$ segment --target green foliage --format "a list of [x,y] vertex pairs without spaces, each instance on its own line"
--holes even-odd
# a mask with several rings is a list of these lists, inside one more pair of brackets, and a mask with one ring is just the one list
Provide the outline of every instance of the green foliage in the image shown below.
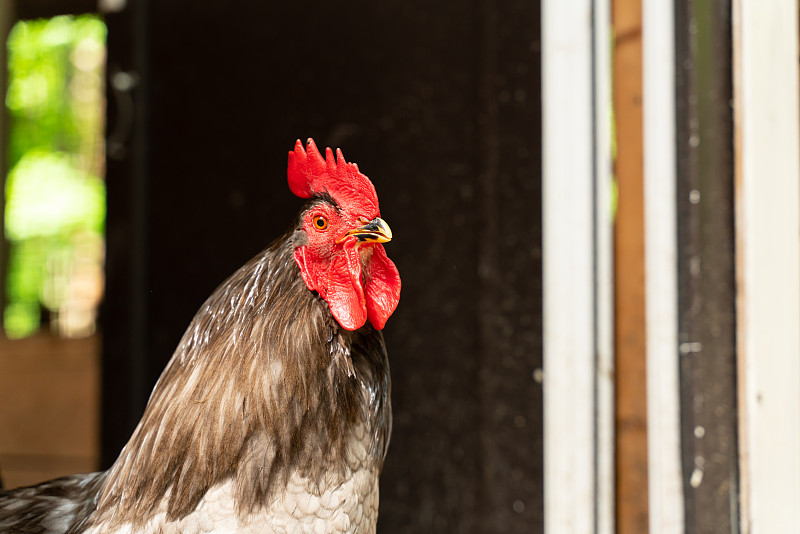
[[22,21],[15,25],[8,38],[9,84],[5,102],[11,119],[8,153],[9,174],[6,182],[5,229],[11,247],[8,260],[7,303],[4,313],[4,326],[8,337],[20,337],[34,332],[39,326],[43,308],[55,312],[67,298],[76,239],[84,239],[86,234],[103,235],[105,213],[104,148],[102,139],[105,114],[103,80],[104,74],[106,27],[96,16],[60,17],[46,20]]
[[105,206],[105,189],[103,181],[96,177],[79,171],[72,162],[70,155],[60,152],[43,152],[31,150],[21,159],[9,174],[6,187],[8,198],[6,209],[6,236],[14,242],[44,236],[69,235],[77,231],[87,231],[102,232]]

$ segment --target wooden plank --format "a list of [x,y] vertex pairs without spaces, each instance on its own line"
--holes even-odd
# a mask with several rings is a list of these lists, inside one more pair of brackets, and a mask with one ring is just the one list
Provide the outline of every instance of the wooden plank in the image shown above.
[[647,385],[649,526],[651,534],[682,534],[684,517],[680,449],[677,313],[676,232],[676,167],[674,59],[674,5],[672,1],[644,0],[642,15],[643,28],[644,162],[645,229],[647,246],[645,250],[646,271]]
[[64,339],[45,334],[17,340],[0,339],[0,466],[6,487],[26,485],[77,472],[93,471],[99,464],[99,391],[100,387],[99,336],[94,336],[82,339]]
[[736,362],[733,203],[733,118],[730,103],[732,97],[730,0],[696,2],[681,0],[676,9],[677,174],[678,238],[678,305],[681,401],[681,436],[686,530],[695,534],[735,532],[738,526],[738,473],[736,415]]
[[612,54],[612,16],[610,0],[593,0],[594,13],[593,22],[594,123],[595,239],[595,324],[596,362],[595,366],[596,438],[596,534],[613,534],[615,530],[615,448],[614,395],[615,387],[614,364],[614,238],[613,123],[612,89],[613,85]]
[[618,188],[618,198],[615,229],[615,283],[616,463],[616,521],[618,534],[640,534],[648,530],[646,358],[643,165],[641,0],[613,0],[613,17],[615,34],[613,62],[614,66],[614,106],[616,123],[617,149],[615,171]]
[[545,0],[542,5],[543,212],[544,368],[545,531],[569,534],[595,531],[595,422],[594,255],[593,246],[594,208],[592,56],[592,4],[590,0]]
[[800,528],[800,429],[796,423],[800,418],[800,340],[800,204],[800,162],[797,154],[800,143],[798,96],[798,7],[795,1],[761,2],[739,0],[734,3],[734,58],[736,147],[737,300],[740,455],[741,475],[741,533],[750,534],[777,532],[797,532]]

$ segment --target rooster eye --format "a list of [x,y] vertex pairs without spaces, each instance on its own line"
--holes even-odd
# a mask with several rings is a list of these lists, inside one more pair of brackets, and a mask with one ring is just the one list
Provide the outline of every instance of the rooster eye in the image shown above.
[[319,230],[326,230],[328,226],[328,221],[325,217],[321,216],[316,216],[313,220],[314,226]]

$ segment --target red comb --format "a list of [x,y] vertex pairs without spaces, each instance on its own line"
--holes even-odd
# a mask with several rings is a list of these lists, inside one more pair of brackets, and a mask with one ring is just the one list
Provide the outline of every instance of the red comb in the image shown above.
[[379,216],[377,195],[374,187],[369,178],[360,172],[356,164],[346,162],[341,150],[337,148],[335,160],[331,148],[326,148],[326,156],[324,160],[310,137],[307,141],[307,150],[303,148],[301,141],[297,140],[294,150],[289,152],[288,165],[288,182],[291,190],[297,197],[308,198],[317,193],[328,193],[344,208],[360,208],[359,211],[367,210],[364,215],[372,217]]

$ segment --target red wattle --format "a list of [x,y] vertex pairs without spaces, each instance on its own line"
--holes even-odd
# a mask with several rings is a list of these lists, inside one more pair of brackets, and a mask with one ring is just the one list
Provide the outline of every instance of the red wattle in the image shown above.
[[381,330],[398,305],[401,287],[401,282],[398,271],[395,265],[388,257],[383,246],[379,244],[374,246],[369,265],[369,271],[368,282],[365,289],[367,313],[370,321],[374,328]]

